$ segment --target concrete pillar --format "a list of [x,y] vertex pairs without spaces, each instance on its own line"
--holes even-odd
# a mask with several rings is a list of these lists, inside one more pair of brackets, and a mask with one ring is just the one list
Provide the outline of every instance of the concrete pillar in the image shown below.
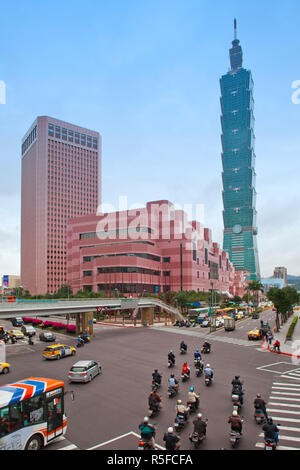
[[149,325],[153,325],[154,319],[153,321],[154,313],[154,308],[150,307],[151,308],[145,308],[141,309],[141,319],[142,325],[148,326]]
[[86,312],[82,315],[84,315],[83,320],[84,330],[88,330],[88,332],[90,336],[93,335],[93,320],[94,316],[93,312]]

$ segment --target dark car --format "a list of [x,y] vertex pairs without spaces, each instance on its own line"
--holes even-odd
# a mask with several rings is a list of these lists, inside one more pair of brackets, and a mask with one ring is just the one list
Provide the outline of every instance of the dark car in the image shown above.
[[47,342],[52,342],[56,340],[56,339],[55,335],[51,332],[43,332],[39,335],[39,339],[42,341]]
[[259,319],[260,317],[259,313],[258,312],[254,312],[252,315],[252,319]]

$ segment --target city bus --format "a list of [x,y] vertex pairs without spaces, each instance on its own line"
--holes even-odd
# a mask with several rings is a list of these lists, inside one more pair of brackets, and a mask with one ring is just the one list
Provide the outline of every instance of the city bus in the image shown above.
[[67,428],[67,420],[64,410],[64,382],[52,379],[31,377],[18,382],[2,386],[0,386],[0,450],[39,450],[60,436],[65,435]]
[[236,312],[236,308],[228,307],[227,308],[221,309],[216,310],[216,315],[219,316],[235,316]]

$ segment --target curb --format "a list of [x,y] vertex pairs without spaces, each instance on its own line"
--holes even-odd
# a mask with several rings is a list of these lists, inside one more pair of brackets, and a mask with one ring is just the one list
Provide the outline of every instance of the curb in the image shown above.
[[264,347],[264,344],[267,342],[265,341],[261,344],[261,348],[270,352],[278,355],[282,355],[290,357],[300,358],[300,355],[296,355],[292,353],[288,353],[280,351],[281,352],[271,351],[269,347],[268,345],[268,347]]

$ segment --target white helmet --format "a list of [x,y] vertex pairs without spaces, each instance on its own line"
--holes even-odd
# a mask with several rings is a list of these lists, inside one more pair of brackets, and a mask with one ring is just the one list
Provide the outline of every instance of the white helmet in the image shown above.
[[149,418],[148,417],[144,417],[144,421],[143,419],[144,422],[149,422]]
[[210,364],[206,364],[208,365],[205,367],[210,368]]
[[235,410],[232,412],[232,416],[238,416],[238,412]]
[[173,428],[171,427],[168,428],[168,433],[173,433]]
[[202,414],[200,413],[199,412],[197,416],[200,420],[202,418]]
[[182,404],[182,402],[183,401],[179,400],[177,402],[178,405]]

